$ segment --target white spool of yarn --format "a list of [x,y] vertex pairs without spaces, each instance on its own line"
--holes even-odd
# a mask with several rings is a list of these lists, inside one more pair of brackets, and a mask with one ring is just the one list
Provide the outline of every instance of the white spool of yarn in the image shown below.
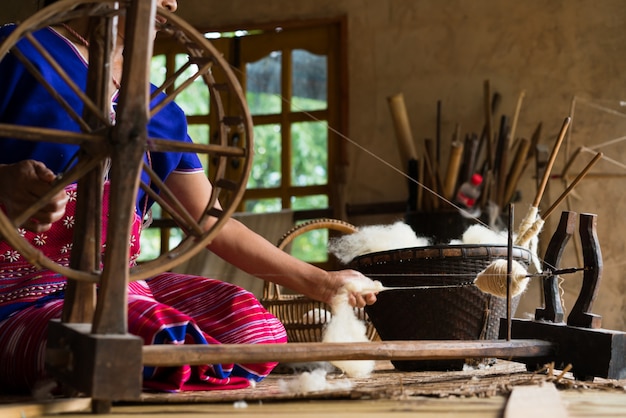
[[[498,259],[493,262],[485,269],[478,274],[474,283],[480,290],[498,297],[507,297],[507,291],[508,263],[506,259]],[[524,292],[528,284],[529,280],[527,270],[519,263],[513,259],[512,263],[511,280],[511,296],[514,297]]]

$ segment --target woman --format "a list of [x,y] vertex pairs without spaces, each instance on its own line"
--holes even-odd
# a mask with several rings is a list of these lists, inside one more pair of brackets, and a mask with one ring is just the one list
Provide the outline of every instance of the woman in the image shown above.
[[[207,278],[168,273],[129,285],[129,331],[143,338],[145,344],[166,343],[280,343],[287,341],[284,328],[249,292],[230,284]],[[4,242],[0,242],[0,386],[0,390],[29,390],[44,376],[43,363],[47,322],[61,315],[65,279],[54,272],[36,270]],[[291,257],[234,219],[230,219],[207,248],[211,251],[245,271],[273,281],[314,299],[328,303],[347,281],[371,281],[353,270],[328,272]],[[0,203],[10,217],[18,214],[49,190],[54,179],[70,163],[76,150],[73,146],[0,138]],[[78,126],[11,54],[0,62],[0,123],[6,123],[79,130]],[[200,367],[144,368],[145,387],[165,390],[182,390],[247,387],[250,380],[259,381],[271,371],[275,363],[258,364],[208,365]],[[24,226],[24,236],[49,257],[60,263],[68,263],[76,195],[75,184],[56,195]],[[209,199],[211,188],[197,157],[172,153],[153,153],[144,157],[191,215],[199,217]],[[86,21],[76,20],[67,25],[42,29],[34,35],[64,68],[78,85],[86,84],[88,45],[84,38],[87,31]],[[188,141],[185,116],[173,102],[153,117],[148,126],[149,136]],[[50,82],[80,114],[82,106],[62,81],[57,80],[37,51],[25,44],[19,46],[21,52],[52,78]],[[137,256],[141,221],[150,204],[141,191],[137,198],[131,250]],[[117,48],[112,67],[114,85],[121,78],[122,50]],[[356,306],[375,303],[376,295],[352,294],[349,301]],[[176,0],[158,0],[157,5],[173,12],[177,7]],[[0,29],[0,39],[6,37],[14,28],[10,25]],[[108,194],[105,188],[105,208]],[[116,95],[111,102],[115,108]],[[123,37],[123,26],[118,34]]]

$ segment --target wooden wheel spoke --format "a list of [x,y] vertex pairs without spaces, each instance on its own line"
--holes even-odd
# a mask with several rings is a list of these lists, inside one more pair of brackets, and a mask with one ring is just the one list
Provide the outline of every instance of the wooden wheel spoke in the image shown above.
[[[212,60],[209,59],[205,61],[203,66],[173,91],[168,93],[167,97],[165,98],[156,105],[151,110],[150,116],[152,117],[168,104],[174,101],[179,94],[183,91],[190,85],[199,77],[205,74],[209,71],[213,64]],[[199,63],[201,59],[197,58],[198,59],[191,60],[182,68],[186,68],[190,65],[194,63]]]
[[170,190],[152,169],[150,166],[144,163],[144,170],[149,176],[152,182],[160,191],[159,195],[149,186],[142,182],[141,187],[152,199],[160,205],[162,209],[170,215],[183,231],[190,235],[201,236],[204,231],[197,221],[193,217],[182,205]]
[[187,61],[186,63],[173,74],[167,77],[167,79],[151,94],[150,101],[154,100],[158,95],[164,92],[175,83],[176,80],[191,66],[191,62]]
[[165,139],[160,139],[150,138],[147,142],[148,150],[152,152],[165,152],[169,151],[182,152],[189,152],[203,154],[209,154],[217,156],[234,157],[244,157],[248,154],[246,149],[234,146],[226,146],[222,145],[191,143]]
[[64,144],[71,144],[80,145],[91,142],[94,143],[99,143],[103,141],[103,136],[96,133],[81,133],[70,131],[55,129],[4,124],[0,124],[0,136],[38,142],[43,141]]

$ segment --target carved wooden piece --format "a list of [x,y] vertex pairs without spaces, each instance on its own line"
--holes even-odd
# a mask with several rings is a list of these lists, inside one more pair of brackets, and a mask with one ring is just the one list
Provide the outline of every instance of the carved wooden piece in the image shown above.
[[568,317],[567,324],[571,326],[576,326],[590,328],[601,328],[601,316],[596,314],[592,313],[592,307],[598,293],[603,267],[601,252],[596,230],[597,216],[593,214],[581,214],[580,219],[579,232],[581,240],[584,265],[587,269],[584,271],[582,288],[576,301]]
[[[574,232],[575,228],[576,213],[572,212],[563,212],[559,224],[548,245],[542,265],[543,271],[553,271],[559,268],[562,255],[566,245],[569,241]],[[544,320],[556,323],[562,322],[564,318],[564,314],[559,289],[558,276],[551,275],[542,278],[542,283],[545,307],[536,309],[535,320]]]
[[[592,313],[591,309],[596,297],[602,271],[602,262],[600,248],[596,233],[596,215],[582,214],[580,218],[580,232],[585,268],[582,289],[565,325],[563,321],[559,298],[558,288],[555,282],[550,280],[544,281],[544,293],[546,297],[546,308],[537,310],[535,321],[516,319],[511,323],[511,333],[513,338],[534,338],[555,343],[556,351],[553,355],[531,359],[518,359],[531,368],[537,369],[550,362],[554,362],[556,368],[563,368],[571,363],[574,376],[581,379],[592,379],[596,377],[615,379],[626,379],[626,333],[599,328],[601,316]],[[557,267],[561,252],[572,234],[573,212],[564,212],[557,230],[550,243],[548,255],[555,264],[551,267]],[[504,335],[507,330],[505,322],[501,322],[500,335]]]

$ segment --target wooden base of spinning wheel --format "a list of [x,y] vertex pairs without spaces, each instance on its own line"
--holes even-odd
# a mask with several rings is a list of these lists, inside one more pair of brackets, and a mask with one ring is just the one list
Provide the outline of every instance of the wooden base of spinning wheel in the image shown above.
[[[535,320],[513,320],[511,324],[511,338],[516,339],[536,338],[554,343],[555,352],[548,357],[518,359],[532,369],[537,369],[550,362],[554,362],[556,368],[563,368],[571,365],[575,377],[584,380],[591,380],[595,377],[614,379],[626,379],[626,333],[601,328],[601,316],[591,312],[597,293],[602,271],[602,258],[596,232],[596,214],[580,214],[579,228],[585,269],[581,291],[565,323],[556,276],[550,276],[542,279],[545,306],[536,310]],[[563,212],[558,226],[548,246],[544,260],[544,271],[558,269],[561,256],[565,246],[573,234],[575,228],[576,212]],[[502,321],[499,335],[506,335],[507,325]]]
[[91,324],[81,323],[62,323],[58,321],[50,321],[48,331],[48,342],[46,356],[46,365],[48,372],[54,376],[60,383],[97,400],[134,400],[139,399],[142,387],[142,350],[143,342],[139,337],[129,334],[91,334]]
[[[514,319],[512,323],[511,332],[513,340],[533,338],[554,343],[555,352],[549,356],[545,357],[514,359],[527,365],[529,370],[539,370],[546,364],[554,362],[556,369],[563,369],[571,364],[575,378],[582,380],[591,380],[595,377],[599,377],[611,379],[626,379],[626,333],[618,331],[603,329],[594,329],[568,326],[564,323],[553,323],[529,320]],[[502,323],[504,329],[506,324]]]

